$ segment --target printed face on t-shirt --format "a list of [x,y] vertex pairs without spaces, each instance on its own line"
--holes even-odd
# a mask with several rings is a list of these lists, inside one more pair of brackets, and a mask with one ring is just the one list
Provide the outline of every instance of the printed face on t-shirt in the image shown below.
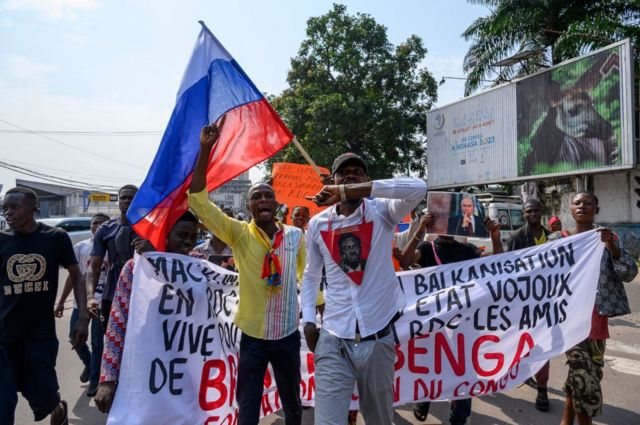
[[361,258],[361,243],[359,238],[352,234],[348,233],[344,234],[339,243],[340,251],[341,256],[343,261],[350,266],[354,267],[360,262]]

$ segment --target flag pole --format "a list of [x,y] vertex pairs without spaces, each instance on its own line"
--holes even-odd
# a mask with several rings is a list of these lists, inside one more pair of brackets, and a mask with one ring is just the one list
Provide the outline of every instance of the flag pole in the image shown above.
[[309,155],[303,147],[297,140],[295,136],[292,140],[292,141],[296,147],[300,152],[305,159],[312,167],[316,173],[320,176],[322,176],[322,173],[315,162],[314,161]]

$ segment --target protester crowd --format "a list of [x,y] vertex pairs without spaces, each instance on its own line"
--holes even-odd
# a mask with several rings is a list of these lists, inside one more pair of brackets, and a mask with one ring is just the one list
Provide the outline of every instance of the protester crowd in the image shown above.
[[[256,425],[259,420],[264,374],[271,364],[287,425],[299,425],[302,421],[300,355],[302,336],[315,358],[315,424],[324,425],[355,423],[355,413],[349,411],[352,390],[358,388],[360,413],[367,424],[392,424],[395,347],[392,328],[406,305],[395,271],[442,265],[477,258],[484,254],[476,247],[454,236],[428,236],[434,224],[434,215],[417,207],[425,200],[428,185],[420,179],[399,178],[370,181],[366,162],[353,152],[337,156],[321,190],[311,200],[326,209],[309,219],[309,209],[294,206],[284,221],[277,218],[278,205],[273,187],[266,183],[255,183],[248,191],[247,207],[252,220],[239,219],[210,201],[206,189],[207,163],[221,130],[215,123],[202,129],[200,150],[188,194],[189,211],[178,217],[167,237],[165,252],[200,257],[226,269],[238,272],[240,293],[235,322],[241,333],[236,393],[239,425]],[[10,229],[0,232],[0,424],[13,425],[18,392],[28,401],[37,422],[49,417],[52,425],[68,424],[68,405],[60,396],[55,367],[59,343],[55,331],[55,318],[64,315],[65,302],[73,289],[74,300],[68,337],[79,358],[80,382],[88,382],[87,394],[102,412],[108,412],[117,391],[134,279],[134,254],[157,250],[150,242],[138,237],[125,216],[138,188],[128,184],[119,190],[119,216],[113,219],[98,213],[91,220],[92,239],[74,246],[64,231],[36,222],[37,194],[21,186],[8,190],[1,207]],[[601,259],[598,288],[588,338],[566,352],[568,370],[564,390],[566,398],[561,424],[588,424],[601,413],[603,402],[601,380],[609,317],[630,313],[623,284],[636,278],[637,265],[612,231],[595,225],[599,199],[590,192],[578,192],[570,202],[575,228],[562,228],[558,217],[551,218],[546,229],[541,222],[543,207],[537,199],[526,202],[522,208],[526,224],[511,235],[507,244],[508,251],[530,247],[597,228],[606,251]],[[548,363],[527,382],[538,391],[532,405],[541,411],[550,410],[547,392]],[[498,223],[490,220],[472,224],[474,232],[490,236],[493,256],[503,252]],[[472,410],[471,398],[451,402],[450,424],[467,424]],[[418,402],[412,410],[417,421],[426,421],[430,403]],[[57,302],[59,266],[70,273]],[[410,229],[398,234],[396,226],[410,213],[413,217]],[[212,237],[197,244],[202,225]]]

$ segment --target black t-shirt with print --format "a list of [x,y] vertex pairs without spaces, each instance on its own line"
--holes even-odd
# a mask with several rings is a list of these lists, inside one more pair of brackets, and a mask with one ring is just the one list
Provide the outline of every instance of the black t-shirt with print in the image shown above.
[[40,223],[34,232],[27,234],[20,233],[9,230],[0,232],[0,341],[19,341],[28,339],[51,338],[56,336],[55,328],[54,307],[58,286],[59,266],[67,267],[77,262],[70,238],[64,230],[45,225]]
[[[442,264],[447,264],[479,258],[481,253],[477,247],[471,244],[458,242],[459,241],[445,242],[438,239],[434,241],[436,252]],[[421,255],[419,263],[421,267],[429,267],[438,265],[435,259],[431,242],[425,241],[418,244],[417,249]]]

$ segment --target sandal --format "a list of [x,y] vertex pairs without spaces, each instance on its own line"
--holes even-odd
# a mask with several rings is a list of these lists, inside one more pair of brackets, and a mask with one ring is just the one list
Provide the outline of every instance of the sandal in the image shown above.
[[416,403],[413,408],[413,414],[416,419],[421,422],[425,422],[428,416],[429,411],[430,403],[419,402],[421,403]]

